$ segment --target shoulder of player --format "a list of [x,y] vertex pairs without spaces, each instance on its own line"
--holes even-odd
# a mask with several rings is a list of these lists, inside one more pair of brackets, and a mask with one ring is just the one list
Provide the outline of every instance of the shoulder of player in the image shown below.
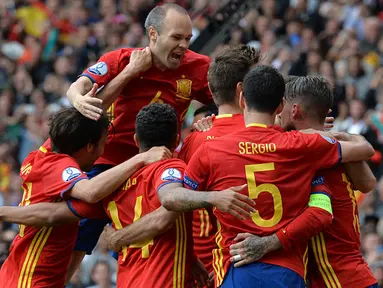
[[203,66],[209,66],[211,61],[210,57],[195,52],[191,50],[189,50],[185,53],[184,60],[184,64],[191,64],[195,65],[195,64]]

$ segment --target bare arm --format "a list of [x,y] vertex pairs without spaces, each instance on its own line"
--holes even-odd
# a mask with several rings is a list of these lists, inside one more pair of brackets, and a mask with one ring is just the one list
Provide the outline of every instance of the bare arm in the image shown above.
[[347,176],[351,179],[351,181],[356,189],[363,193],[367,193],[371,191],[375,188],[376,184],[376,179],[370,168],[366,162],[365,161],[361,161],[359,162],[355,162],[345,163],[344,165],[346,172]]
[[360,135],[350,134],[342,132],[334,132],[322,131],[311,129],[299,130],[304,133],[309,134],[317,133],[327,137],[334,138],[338,140],[341,147],[342,157],[342,163],[350,162],[365,161],[372,157],[375,152],[372,146],[364,137]]
[[145,71],[151,67],[152,63],[151,52],[149,48],[133,51],[130,57],[130,63],[115,77],[97,94],[97,98],[95,97],[95,93],[90,93],[93,84],[91,80],[85,76],[81,77],[71,85],[67,92],[67,96],[72,105],[85,116],[96,121],[102,113],[108,109],[121,93],[121,92],[126,85],[140,73]]
[[108,244],[109,248],[115,251],[119,251],[122,246],[127,246],[132,244],[141,242],[152,239],[157,236],[162,234],[171,228],[175,221],[181,213],[166,210],[163,206],[150,213],[145,215],[138,220],[120,230],[114,230],[112,227],[108,226],[105,227],[106,238],[108,239]]
[[7,206],[0,207],[0,219],[3,221],[30,226],[40,227],[49,226],[56,226],[69,223],[75,222],[81,220],[72,213],[65,202],[60,202],[58,203],[40,203],[34,204],[27,206],[13,207]]
[[206,208],[214,206],[221,211],[229,213],[240,219],[244,219],[244,217],[250,217],[250,212],[255,212],[255,209],[250,206],[256,204],[248,197],[236,192],[243,189],[246,185],[236,187],[232,187],[226,190],[218,192],[198,192],[184,188],[181,183],[172,183],[162,186],[157,193],[161,204],[167,209],[172,211],[185,212],[201,208]]
[[172,156],[170,151],[164,147],[154,147],[146,152],[138,154],[125,162],[106,171],[89,180],[82,180],[76,183],[69,193],[71,197],[82,200],[88,203],[96,203],[117,190],[132,174],[145,165],[158,161],[170,158]]

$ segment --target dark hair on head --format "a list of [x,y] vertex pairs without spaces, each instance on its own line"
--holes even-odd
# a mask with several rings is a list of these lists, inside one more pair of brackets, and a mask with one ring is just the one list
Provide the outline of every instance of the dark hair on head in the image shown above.
[[301,104],[304,112],[306,112],[307,116],[311,118],[315,119],[321,123],[323,123],[333,102],[333,90],[329,82],[324,77],[320,76],[306,76],[304,77],[299,77],[294,81],[286,84],[285,98],[288,103],[292,103],[296,102]]
[[167,104],[157,103],[153,103],[142,108],[136,116],[136,133],[140,146],[145,149],[149,149],[155,146],[165,146],[171,150],[176,143],[178,128],[178,119],[175,110]]
[[165,3],[165,4],[158,6],[154,7],[149,13],[145,21],[144,26],[146,30],[147,33],[149,33],[149,29],[151,26],[159,33],[161,32],[162,26],[167,13],[170,10],[174,10],[180,13],[185,15],[189,15],[186,9],[174,3]]
[[286,76],[284,77],[285,83],[286,84],[292,82],[294,82],[297,78],[298,80],[299,76],[291,75]]
[[97,145],[104,134],[106,134],[110,123],[107,117],[103,115],[96,121],[87,118],[74,108],[65,108],[54,114],[50,121],[49,136],[51,140],[54,151],[68,155],[72,155],[89,144]]
[[226,48],[217,54],[213,62],[211,62],[208,73],[208,80],[210,89],[213,95],[214,102],[218,106],[235,101],[237,82],[242,82],[245,76],[253,65],[257,64],[261,58],[261,54],[259,50],[247,45],[240,45]]
[[193,115],[194,117],[200,114],[204,114],[204,117],[211,116],[213,114],[217,115],[218,113],[218,108],[213,104],[208,104],[210,105],[206,105],[199,107],[201,108],[196,109]]
[[285,84],[283,76],[278,72],[278,70],[272,67],[264,65],[256,67],[249,72],[245,77],[243,86],[245,102],[246,102],[248,109],[253,109],[259,112],[273,114],[281,103],[284,95],[285,89]]

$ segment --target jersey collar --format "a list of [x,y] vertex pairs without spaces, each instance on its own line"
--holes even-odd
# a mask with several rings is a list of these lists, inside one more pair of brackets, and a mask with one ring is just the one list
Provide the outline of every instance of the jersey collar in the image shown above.
[[233,114],[222,114],[215,116],[215,119],[228,118],[233,117]]
[[250,123],[246,125],[246,128],[250,127],[254,127],[267,128],[267,125],[258,123]]

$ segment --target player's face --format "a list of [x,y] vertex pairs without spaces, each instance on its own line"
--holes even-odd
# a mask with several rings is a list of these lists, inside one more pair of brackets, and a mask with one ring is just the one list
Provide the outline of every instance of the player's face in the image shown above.
[[169,10],[163,22],[161,32],[157,34],[157,38],[153,41],[152,52],[165,67],[169,69],[177,69],[181,63],[183,57],[189,47],[191,36],[192,38],[192,24],[189,16],[185,15],[174,10]]
[[287,131],[296,130],[296,125],[295,127],[294,121],[292,115],[293,106],[289,103],[284,100],[284,106],[282,111],[280,114],[280,124],[283,129]]
[[104,148],[107,141],[107,133],[104,133],[101,138],[97,144],[92,146],[89,150],[88,148],[88,163],[87,163],[89,167],[86,168],[91,169],[94,164],[99,157],[104,153]]

